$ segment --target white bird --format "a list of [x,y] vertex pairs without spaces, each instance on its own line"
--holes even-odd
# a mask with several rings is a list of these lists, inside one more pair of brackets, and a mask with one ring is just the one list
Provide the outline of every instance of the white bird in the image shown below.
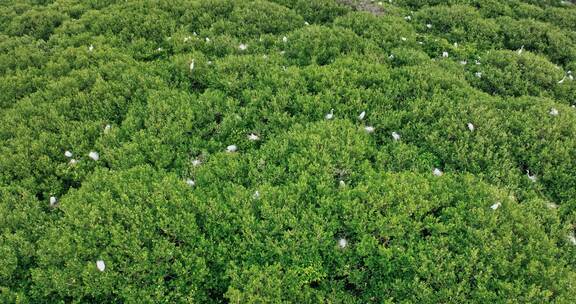
[[536,175],[531,175],[529,170],[526,170],[527,174],[527,176],[532,182],[536,182],[537,180],[537,179]]
[[429,30],[430,29],[433,27],[432,24],[426,24],[426,26]]
[[376,129],[372,126],[367,126],[364,128],[367,133],[373,133],[375,130]]
[[363,120],[365,117],[366,113],[367,112],[363,111],[359,114],[358,118],[359,120]]
[[104,261],[102,260],[97,260],[96,265],[98,270],[102,272],[104,271],[106,267]]
[[458,42],[454,42],[453,46],[454,44],[454,47],[458,48]]
[[407,38],[405,37],[401,37],[402,42],[403,41],[407,41]]
[[192,160],[192,164],[195,168],[196,167],[202,164],[202,161],[199,159],[196,159]]
[[72,152],[71,152],[67,150],[64,152],[65,157],[70,158],[73,156]]
[[565,81],[566,77],[565,75],[559,82],[558,80],[558,84],[561,84]]
[[227,145],[226,151],[230,153],[238,151],[237,150],[237,146],[235,145],[229,145],[228,147]]
[[253,195],[253,197],[252,195],[253,199],[257,199],[260,198],[260,194],[258,190],[256,190]]
[[389,55],[388,59],[392,60],[392,58],[393,60],[395,56],[393,55],[395,54],[390,54],[392,55]]
[[392,136],[395,141],[401,140],[399,139],[401,138],[400,134],[399,134],[396,132],[392,132]]
[[442,176],[443,174],[443,173],[440,169],[436,168],[433,170],[434,177],[435,176]]
[[186,179],[186,184],[191,187],[195,186],[195,181],[191,179]]
[[69,163],[69,165],[73,166],[77,164],[78,161],[75,159],[71,159]]
[[189,40],[193,37],[190,36],[188,36],[184,38],[184,42],[190,41]]
[[442,54],[442,57],[446,58],[449,57],[449,53],[446,51],[445,50]]
[[325,119],[329,120],[333,119],[334,116],[333,111],[334,113],[334,109],[331,109],[330,112],[325,115]]
[[283,42],[286,43],[287,43],[288,39],[285,35],[282,39]]
[[104,129],[104,134],[108,134],[109,133],[111,129],[111,125],[107,124]]
[[576,245],[576,237],[573,231],[568,235],[568,239],[571,244],[572,242],[572,245]]
[[49,199],[50,207],[54,207],[57,203],[58,202],[56,197],[55,196],[51,196]]
[[477,78],[482,78],[482,72],[476,72],[475,75]]
[[559,111],[555,108],[551,108],[550,112],[548,113],[553,116],[557,116],[559,115]]
[[194,69],[195,64],[195,60],[193,58],[189,66],[190,71],[191,73]]
[[206,37],[205,39],[206,43],[210,42],[210,38]]
[[346,183],[342,180],[339,181],[339,186],[343,188],[344,187],[346,186]]
[[410,16],[405,16],[404,19],[408,21],[409,21],[413,18]]
[[501,205],[501,204],[502,203],[498,202],[494,204],[490,207],[493,211],[494,210],[498,209]]
[[256,141],[260,139],[259,136],[253,133],[252,133],[248,135],[248,139],[252,141]]
[[467,61],[464,60],[459,62],[461,63],[459,64],[463,65],[467,65]]
[[243,51],[247,49],[247,45],[245,44],[240,44],[239,46],[239,50]]
[[157,51],[162,51],[163,49],[164,48],[161,47],[157,48]]
[[347,247],[348,243],[348,241],[344,238],[340,238],[338,242],[338,246],[341,248],[343,248]]
[[468,130],[469,129],[472,133],[475,129],[475,128],[473,124],[469,122],[470,123],[467,123]]
[[558,208],[558,205],[554,203],[549,202],[549,203],[546,204],[549,209],[554,209]]
[[89,52],[92,52],[94,48],[95,47],[91,44],[88,49]]
[[304,23],[304,25],[308,26],[309,25],[310,25],[306,20]]
[[479,60],[475,60],[475,64],[477,65],[481,65],[481,62]]
[[519,54],[521,54],[524,50],[524,45],[520,46],[522,47],[516,52]]
[[95,161],[98,161],[99,159],[99,153],[95,152],[96,151],[91,151],[88,155],[89,157]]

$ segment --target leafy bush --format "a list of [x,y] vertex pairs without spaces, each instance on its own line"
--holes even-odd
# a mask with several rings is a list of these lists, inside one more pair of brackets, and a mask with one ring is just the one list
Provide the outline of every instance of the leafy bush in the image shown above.
[[[5,303],[404,303],[485,302],[570,303],[576,291],[576,110],[576,37],[574,30],[576,7],[559,1],[429,0],[396,0],[391,2],[275,0],[239,1],[224,0],[92,1],[7,0],[0,4],[0,237],[0,302]],[[377,17],[361,9],[382,11]]]

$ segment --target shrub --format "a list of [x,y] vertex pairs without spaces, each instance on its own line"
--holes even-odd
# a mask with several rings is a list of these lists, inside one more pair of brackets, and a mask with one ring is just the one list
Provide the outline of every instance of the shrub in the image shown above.
[[7,0],[0,5],[0,238],[0,302],[5,303],[229,303],[403,303],[570,302],[575,292],[576,234],[576,98],[576,60],[572,16],[575,7],[556,1],[511,0],[383,1],[379,17],[362,11],[363,6],[344,1],[263,0],[249,1],[213,0],[139,1]]

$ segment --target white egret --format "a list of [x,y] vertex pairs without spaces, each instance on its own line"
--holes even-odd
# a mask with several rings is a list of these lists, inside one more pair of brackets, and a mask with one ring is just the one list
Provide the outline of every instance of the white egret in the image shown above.
[[328,120],[334,119],[333,118],[334,116],[333,111],[334,113],[334,109],[331,109],[330,112],[325,115],[325,119]]
[[88,155],[92,160],[97,161],[99,160],[99,153],[94,151],[90,151]]
[[535,174],[531,175],[529,170],[526,170],[527,174],[527,176],[532,182],[536,182],[537,180],[537,178]]
[[104,271],[106,267],[104,261],[102,260],[97,260],[96,265],[98,270],[102,272]]
[[392,132],[392,136],[395,141],[401,140],[400,139],[401,137],[399,133],[395,132]]
[[576,237],[573,231],[568,235],[568,239],[569,241],[572,245],[576,245]]
[[195,181],[191,179],[186,179],[186,184],[191,187],[195,186]]
[[555,108],[551,108],[550,112],[548,113],[553,116],[557,116],[559,115],[559,111]]
[[228,147],[227,145],[226,151],[230,153],[238,151],[237,150],[237,146],[235,145],[229,145]]

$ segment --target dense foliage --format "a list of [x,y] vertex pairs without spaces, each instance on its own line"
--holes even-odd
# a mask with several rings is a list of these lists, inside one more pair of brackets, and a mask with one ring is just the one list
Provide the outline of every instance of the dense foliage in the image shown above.
[[576,287],[576,80],[576,6],[564,0],[396,0],[370,4],[378,14],[352,10],[351,1],[319,0],[156,0],[152,1],[78,0],[3,0],[0,11],[0,303],[567,303],[573,303]]

